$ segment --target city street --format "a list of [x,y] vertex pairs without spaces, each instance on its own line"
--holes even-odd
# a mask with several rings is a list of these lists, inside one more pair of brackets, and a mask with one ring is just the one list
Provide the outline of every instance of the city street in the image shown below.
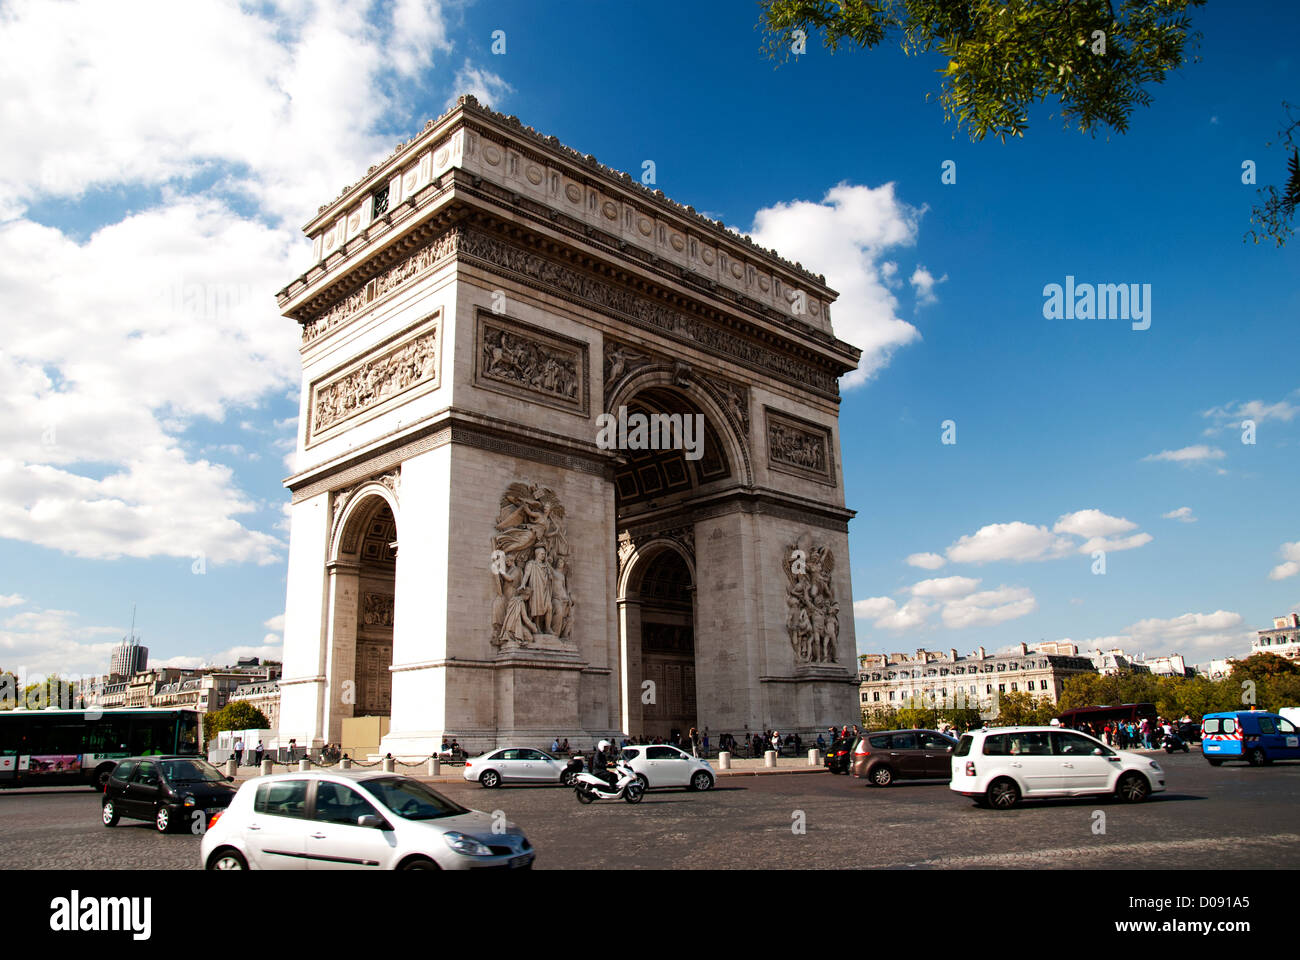
[[[558,787],[509,787],[491,791],[463,782],[437,784],[435,788],[461,803],[485,811],[501,810],[524,828],[538,850],[538,869],[727,868],[1167,868],[1300,868],[1300,830],[1295,821],[1295,797],[1300,791],[1300,762],[1253,768],[1240,765],[1210,768],[1195,749],[1190,755],[1159,756],[1171,789],[1136,807],[1098,798],[1031,803],[1006,813],[979,809],[938,782],[902,783],[880,790],[849,777],[820,773],[722,777],[711,792],[654,791],[639,806],[607,802],[581,807],[569,791]],[[188,835],[157,835],[150,823],[128,821],[110,830],[99,823],[99,796],[88,789],[0,792],[0,843],[7,868],[122,869],[197,869],[199,838]],[[1104,833],[1094,833],[1098,811],[1104,813]]]

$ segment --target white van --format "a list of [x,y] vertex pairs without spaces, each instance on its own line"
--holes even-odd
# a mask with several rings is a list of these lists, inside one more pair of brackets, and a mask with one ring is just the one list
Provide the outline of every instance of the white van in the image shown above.
[[964,734],[952,755],[950,790],[975,799],[979,806],[1009,809],[1023,799],[1109,794],[1127,802],[1138,802],[1166,789],[1164,772],[1156,761],[1139,754],[1114,750],[1095,738],[1073,730],[1053,726],[997,727]]

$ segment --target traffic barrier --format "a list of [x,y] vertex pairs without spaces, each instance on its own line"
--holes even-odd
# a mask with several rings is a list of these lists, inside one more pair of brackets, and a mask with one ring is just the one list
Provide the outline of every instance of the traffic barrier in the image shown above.
[[764,766],[768,768],[775,768],[777,765],[777,752],[773,750],[769,750],[764,753]]
[[353,762],[350,757],[344,756],[340,761],[340,769],[347,770],[351,769]]
[[820,751],[815,748],[808,750],[808,766],[817,766],[821,764],[821,760]]
[[273,761],[265,758],[261,763],[260,767],[262,775],[269,775],[273,773]]
[[299,772],[308,772],[311,768],[311,762],[308,758],[299,759],[298,768]]
[[427,766],[428,776],[438,776],[440,773],[440,762],[438,756],[430,756]]
[[731,762],[732,754],[728,751],[723,751],[718,754],[718,759],[719,769],[726,770],[731,769]]
[[226,775],[229,777],[233,777],[237,775],[238,771],[238,767],[234,757],[229,757],[226,762]]
[[395,772],[395,762],[391,755],[391,754],[385,756],[383,763],[383,772],[390,773]]

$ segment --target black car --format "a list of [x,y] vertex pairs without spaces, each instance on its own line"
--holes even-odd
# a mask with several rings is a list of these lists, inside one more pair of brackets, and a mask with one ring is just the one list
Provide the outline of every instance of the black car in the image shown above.
[[828,771],[834,774],[848,774],[852,766],[852,754],[853,738],[841,738],[837,737],[827,751],[824,760],[824,765]]
[[[227,808],[237,792],[230,782],[233,778],[227,777],[205,760],[191,756],[151,756],[122,759],[114,768],[104,789],[102,819],[105,826],[112,827],[122,818],[152,821],[160,834],[179,828],[202,833],[212,812]],[[195,824],[203,824],[196,831]]]

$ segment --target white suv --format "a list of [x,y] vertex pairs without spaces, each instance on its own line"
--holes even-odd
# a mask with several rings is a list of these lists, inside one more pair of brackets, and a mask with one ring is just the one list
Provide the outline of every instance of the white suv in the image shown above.
[[952,756],[950,790],[975,799],[978,805],[1002,809],[1014,807],[1021,799],[1111,794],[1126,802],[1138,802],[1166,789],[1164,772],[1155,761],[1136,753],[1114,750],[1094,738],[1072,730],[1047,726],[991,728],[964,734]]

